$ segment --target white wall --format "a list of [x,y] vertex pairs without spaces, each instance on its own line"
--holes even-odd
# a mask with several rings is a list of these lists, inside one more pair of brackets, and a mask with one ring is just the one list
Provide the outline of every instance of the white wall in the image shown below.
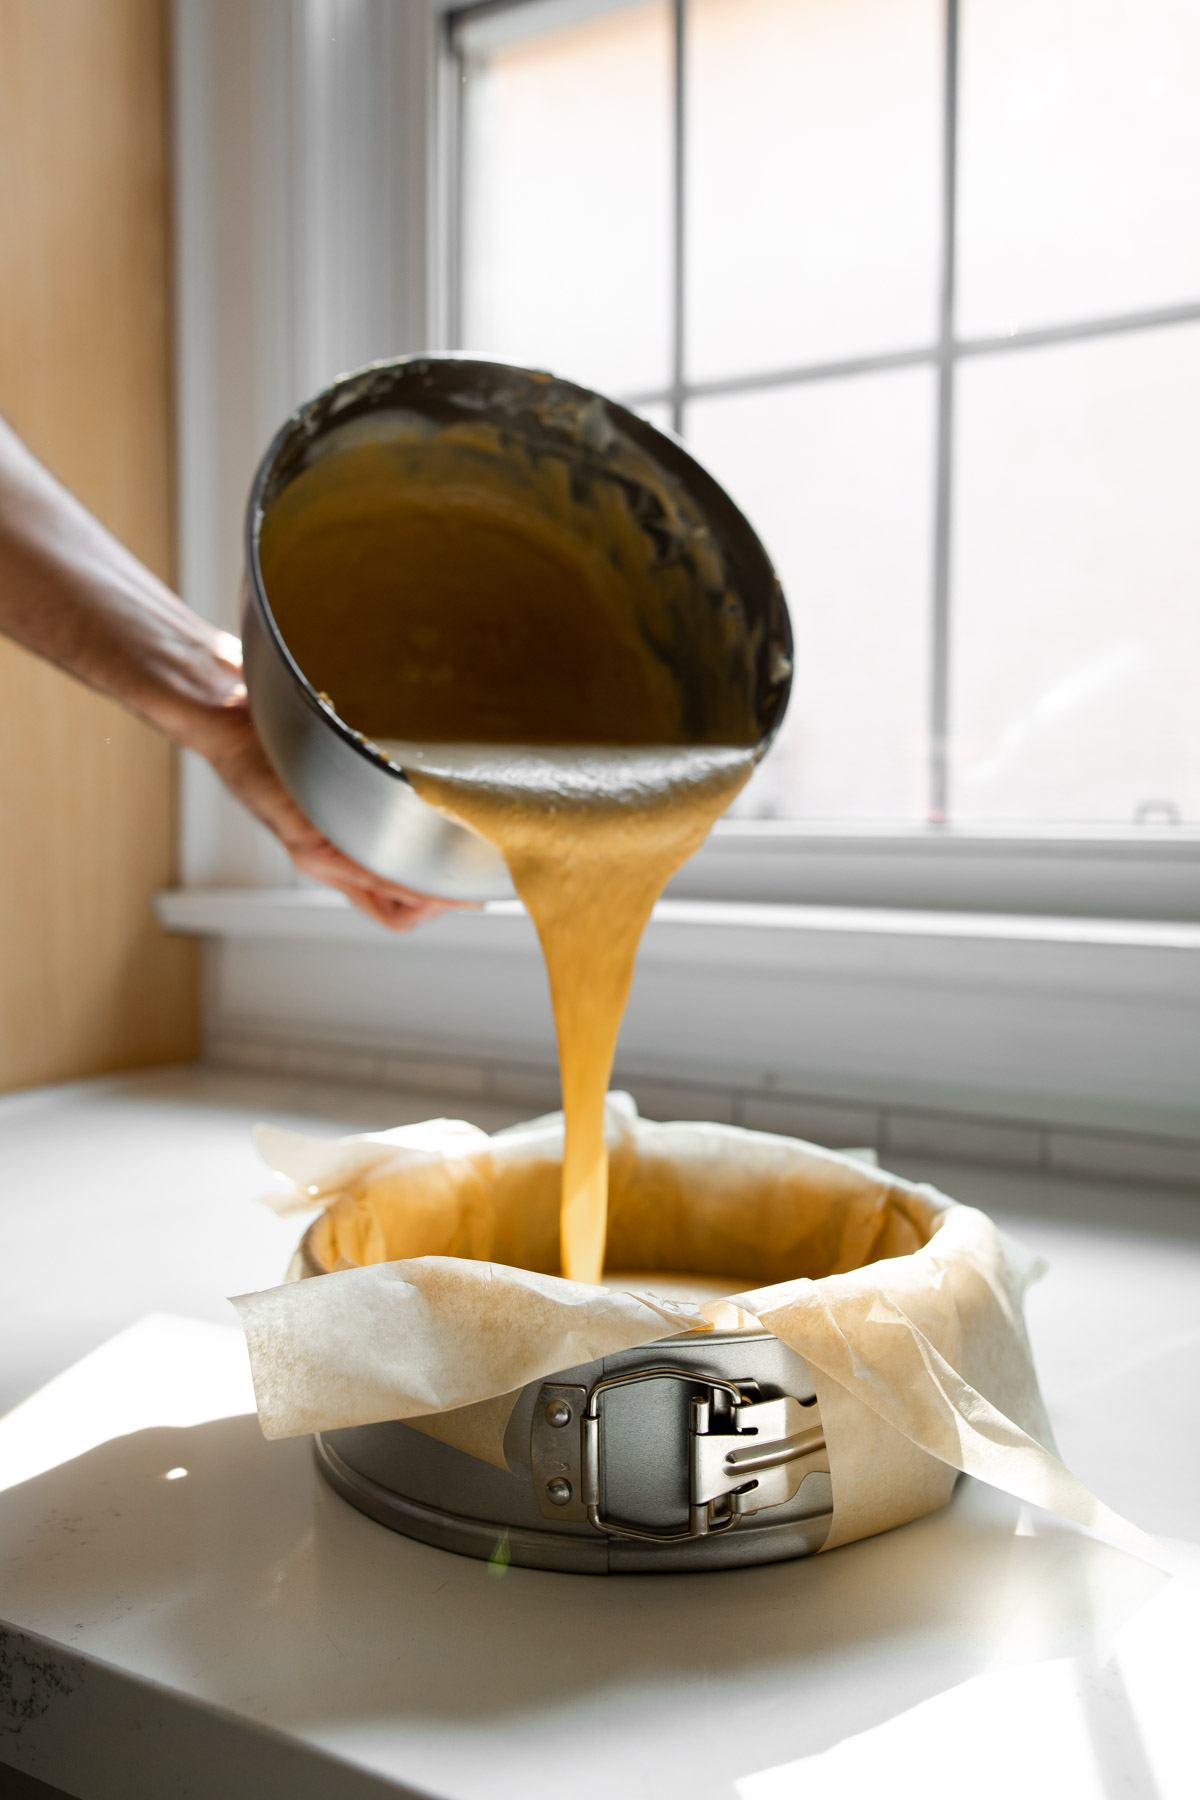
[[[433,328],[426,240],[432,217],[428,94],[435,35],[426,5],[390,0],[176,0],[173,8],[180,573],[182,596],[205,617],[239,632],[243,512],[255,465],[289,412],[339,374],[376,358],[427,347]],[[206,766],[188,757],[182,797],[182,871],[184,884],[293,884],[290,866],[271,838],[226,797]]]

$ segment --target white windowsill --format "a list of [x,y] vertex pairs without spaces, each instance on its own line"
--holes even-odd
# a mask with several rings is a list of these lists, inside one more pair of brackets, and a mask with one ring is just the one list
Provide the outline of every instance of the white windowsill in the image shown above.
[[707,842],[670,885],[671,897],[925,912],[1003,914],[1066,919],[1175,920],[1190,923],[1200,919],[1200,835],[1191,829],[1100,831],[1085,828],[1017,831],[1012,829],[822,827],[790,821],[720,821]]
[[[742,940],[760,934],[763,959],[769,961],[778,954],[780,934],[1016,943],[1175,951],[1200,949],[1200,924],[1169,921],[1053,917],[1015,914],[680,899],[659,901],[652,919],[651,940],[702,929],[709,938],[725,930]],[[407,941],[385,932],[328,889],[173,889],[160,894],[155,905],[160,922],[170,931],[219,938],[271,938],[380,945]],[[498,949],[531,937],[527,917],[519,901],[489,903],[482,911],[451,915],[421,929],[442,944],[449,933],[469,933],[472,947]]]

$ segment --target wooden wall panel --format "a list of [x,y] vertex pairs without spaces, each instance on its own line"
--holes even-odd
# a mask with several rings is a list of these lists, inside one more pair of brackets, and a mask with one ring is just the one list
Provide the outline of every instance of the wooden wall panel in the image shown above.
[[[167,54],[165,0],[0,0],[0,409],[49,467],[157,573],[172,578],[172,443],[169,301]],[[161,934],[151,916],[151,895],[173,878],[174,770],[171,749],[144,725],[50,667],[0,639],[0,1088],[8,1089],[191,1056],[196,1044],[197,974],[194,945]]]

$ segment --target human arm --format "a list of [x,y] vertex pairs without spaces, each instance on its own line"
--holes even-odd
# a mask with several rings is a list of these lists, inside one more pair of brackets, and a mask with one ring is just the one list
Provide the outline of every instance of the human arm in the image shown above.
[[403,930],[445,909],[446,903],[396,886],[351,861],[314,827],[290,798],[266,757],[249,712],[238,641],[193,613],[39,464],[12,429],[0,419],[0,632],[140,715],[178,745],[203,755],[237,799],[277,836],[299,871],[340,891],[365,913],[391,929]]

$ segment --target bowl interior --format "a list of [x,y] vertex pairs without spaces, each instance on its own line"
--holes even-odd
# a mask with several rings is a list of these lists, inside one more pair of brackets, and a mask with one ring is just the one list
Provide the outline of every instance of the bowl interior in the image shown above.
[[751,527],[717,483],[674,441],[624,409],[568,382],[499,364],[428,358],[379,366],[340,382],[290,421],[263,462],[251,507],[251,570],[268,620],[298,676],[350,732],[377,741],[766,747],[781,718],[791,679],[791,634],[778,581]]

